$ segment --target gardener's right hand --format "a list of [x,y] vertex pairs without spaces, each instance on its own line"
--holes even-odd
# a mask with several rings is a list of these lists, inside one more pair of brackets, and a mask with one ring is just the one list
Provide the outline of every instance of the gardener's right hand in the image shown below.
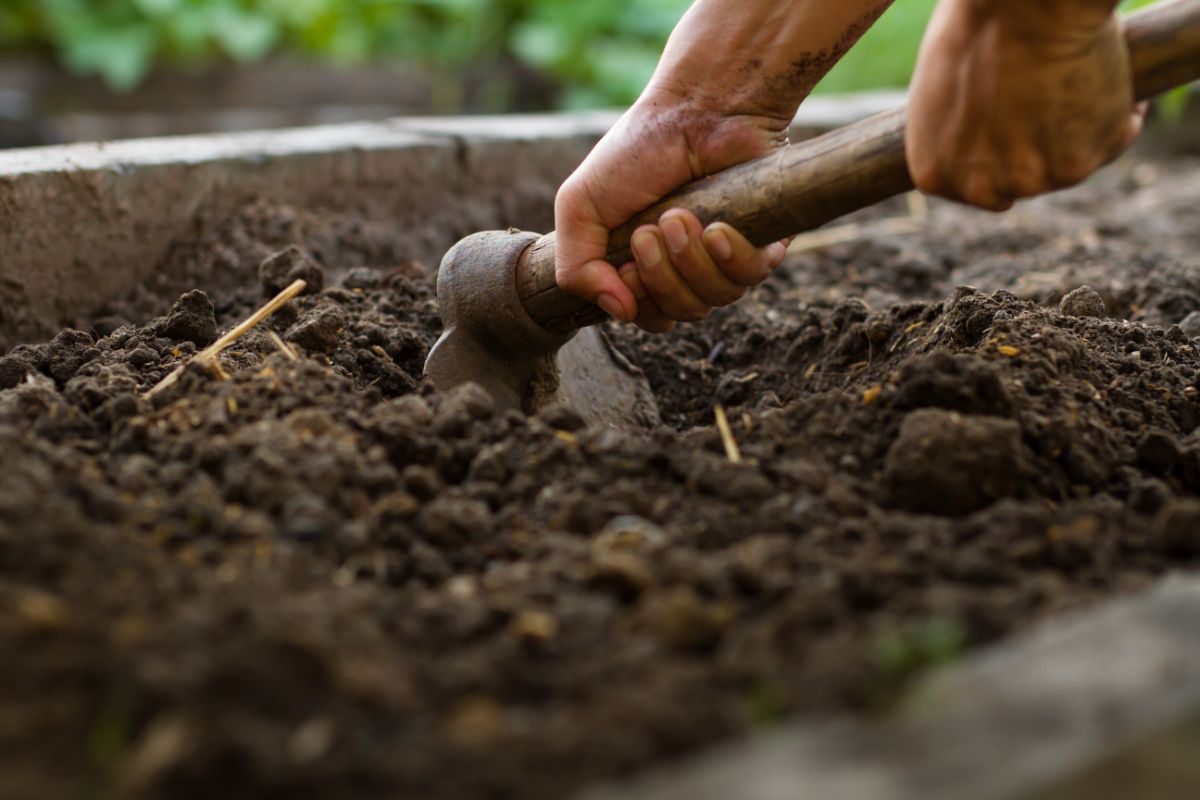
[[612,265],[605,260],[609,231],[686,183],[759,156],[785,144],[790,116],[734,115],[703,107],[689,98],[661,89],[648,92],[628,111],[561,188],[556,199],[557,283],[565,290],[596,303],[616,320],[636,323],[652,333],[669,331],[676,321],[701,320],[711,308],[735,302],[750,287],[762,282],[783,259],[785,247],[778,243],[757,249],[728,224],[715,223],[704,229],[696,215],[678,208],[665,213],[656,225],[644,225],[633,234],[632,243],[636,263]]

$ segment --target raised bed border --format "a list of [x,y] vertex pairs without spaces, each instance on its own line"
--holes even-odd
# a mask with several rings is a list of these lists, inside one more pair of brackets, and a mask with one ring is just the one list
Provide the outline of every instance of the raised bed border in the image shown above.
[[[255,198],[354,214],[366,224],[393,226],[405,232],[401,243],[414,257],[435,265],[448,247],[469,232],[513,226],[544,231],[552,226],[552,201],[556,189],[618,117],[617,111],[566,114],[394,119],[387,121],[260,132],[163,138],[0,151],[0,353],[19,343],[42,340],[143,281],[173,243]],[[897,93],[874,93],[841,98],[812,98],[798,117],[792,135],[798,139],[826,131],[903,101]]]
[[1044,791],[1148,736],[1200,713],[1200,577],[1179,574],[1167,577],[1147,591],[1046,623],[935,672],[912,687],[896,714],[874,724],[844,717],[787,724],[750,740],[719,748],[628,783],[586,792],[579,800],[797,800],[1017,800]]

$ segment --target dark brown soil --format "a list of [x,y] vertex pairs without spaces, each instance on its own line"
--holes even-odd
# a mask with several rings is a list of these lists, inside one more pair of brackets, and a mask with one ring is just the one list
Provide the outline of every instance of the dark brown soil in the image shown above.
[[[856,240],[792,258],[775,279],[739,304],[666,338],[616,330],[617,342],[649,372],[669,426],[646,432],[589,429],[561,408],[533,418],[501,412],[474,386],[443,397],[419,388],[422,358],[439,330],[430,272],[342,218],[258,205],[174,250],[157,285],[44,344],[19,347],[0,361],[0,797],[554,798],[796,713],[878,710],[915,671],[1061,611],[1144,586],[1162,573],[1200,560],[1200,359],[1196,347],[1200,293],[1200,165],[1127,161],[1085,188],[995,217],[939,205],[917,233],[889,234],[868,220]],[[178,386],[147,402],[146,389],[297,273],[326,286],[295,301],[270,324],[305,353],[293,361],[260,329],[223,356],[226,381],[192,368]],[[716,402],[727,406],[745,461],[731,464],[711,423]]]

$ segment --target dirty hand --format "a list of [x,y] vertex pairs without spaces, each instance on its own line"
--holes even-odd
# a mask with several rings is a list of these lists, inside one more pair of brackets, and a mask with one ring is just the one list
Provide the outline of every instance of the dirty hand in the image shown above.
[[913,180],[920,190],[995,211],[1009,209],[1016,199],[1074,185],[1128,149],[1141,130],[1144,109],[1134,107],[1130,60],[1113,0],[1041,0],[1027,3],[1010,0],[942,0],[926,33],[911,88],[907,141],[908,164]]
[[675,208],[634,233],[632,244],[636,263],[612,265],[604,261],[610,231],[688,182],[762,155],[786,144],[786,132],[801,101],[840,56],[888,6],[892,0],[843,0],[835,5],[821,0],[696,0],[671,36],[656,73],[640,99],[561,188],[556,201],[556,277],[560,288],[600,305],[611,317],[657,332],[669,330],[675,322],[701,320],[712,307],[733,303],[750,287],[764,280],[783,259],[785,248],[780,242],[758,249],[728,225],[719,222],[704,229],[695,214]]
[[657,225],[644,225],[634,232],[631,243],[637,264],[611,265],[605,261],[609,231],[687,182],[762,155],[786,143],[786,121],[759,116],[730,116],[694,107],[688,100],[657,92],[638,101],[560,189],[556,202],[557,280],[562,289],[598,303],[614,320],[635,322],[650,332],[666,332],[678,321],[702,320],[712,307],[728,305],[741,297],[748,288],[762,282],[784,258],[782,243],[758,249],[725,222],[704,226],[689,210],[673,209],[662,215]]

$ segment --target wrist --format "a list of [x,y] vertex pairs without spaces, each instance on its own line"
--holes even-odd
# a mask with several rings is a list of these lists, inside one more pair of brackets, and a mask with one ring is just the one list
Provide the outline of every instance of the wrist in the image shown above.
[[747,54],[780,51],[762,49],[757,44],[720,57],[705,52],[703,48],[664,59],[639,99],[641,103],[683,109],[694,115],[749,116],[780,120],[790,123],[812,87],[801,82],[774,77],[786,71],[787,65],[775,65]]
[[979,20],[994,21],[1014,27],[1024,34],[1036,36],[1054,35],[1062,31],[1093,30],[1103,27],[1114,17],[1119,0],[947,0],[965,4]]
[[652,141],[662,138],[685,142],[691,151],[704,151],[736,132],[758,130],[786,141],[786,133],[794,117],[794,110],[777,116],[759,113],[747,114],[732,110],[730,97],[708,97],[691,86],[684,89],[668,84],[655,83],[649,86],[633,105],[628,116],[637,122],[638,135]]
[[733,115],[791,121],[800,105],[824,75],[885,10],[892,0],[840,0],[837,4],[819,0],[796,0],[782,3],[775,0],[696,0],[672,34],[647,92],[686,97],[695,107],[712,109],[728,117]]

